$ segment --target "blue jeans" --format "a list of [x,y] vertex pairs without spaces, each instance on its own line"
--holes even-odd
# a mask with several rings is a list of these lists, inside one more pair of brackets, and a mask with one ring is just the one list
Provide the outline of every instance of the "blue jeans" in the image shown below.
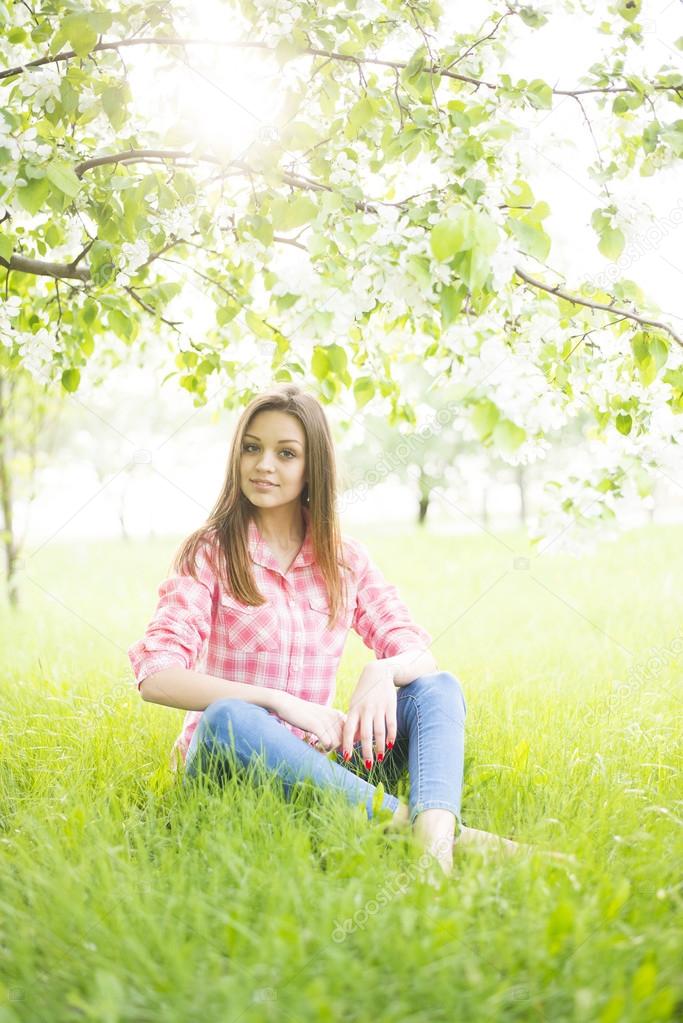
[[360,741],[355,743],[351,761],[344,763],[341,751],[335,751],[334,759],[294,735],[263,707],[238,699],[226,698],[215,701],[206,708],[192,737],[186,756],[184,782],[202,772],[218,768],[218,778],[233,768],[245,767],[255,758],[262,754],[266,769],[281,777],[287,798],[296,782],[306,779],[321,787],[340,790],[351,804],[363,802],[370,820],[377,781],[382,781],[385,788],[382,806],[392,811],[397,809],[400,800],[386,789],[395,783],[407,767],[410,785],[409,807],[411,824],[423,809],[445,808],[455,814],[459,829],[463,777],[466,703],[459,681],[449,672],[437,672],[417,678],[397,691],[397,732],[395,745],[380,764],[375,759],[369,773],[364,767]]

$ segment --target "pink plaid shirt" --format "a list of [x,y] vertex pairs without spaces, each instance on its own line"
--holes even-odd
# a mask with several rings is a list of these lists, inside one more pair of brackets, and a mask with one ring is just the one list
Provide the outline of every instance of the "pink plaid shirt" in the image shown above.
[[[209,564],[203,547],[197,557],[199,582],[188,575],[173,574],[158,586],[158,605],[143,637],[127,649],[138,687],[147,676],[167,668],[180,667],[201,671],[219,678],[284,690],[311,702],[329,705],[334,699],[337,671],[350,627],[380,659],[395,656],[411,648],[426,648],[433,642],[430,634],[414,622],[395,586],[387,581],[361,542],[343,535],[344,557],[352,567],[349,608],[332,631],[327,627],[328,599],[322,575],[313,557],[309,508],[302,508],[307,531],[301,549],[285,574],[252,520],[248,527],[248,541],[255,583],[268,602],[260,607],[246,606],[224,591]],[[203,711],[188,711],[171,752],[171,768],[176,771],[178,753],[184,765],[189,744]],[[294,734],[315,746],[319,737],[306,733],[275,715]]]

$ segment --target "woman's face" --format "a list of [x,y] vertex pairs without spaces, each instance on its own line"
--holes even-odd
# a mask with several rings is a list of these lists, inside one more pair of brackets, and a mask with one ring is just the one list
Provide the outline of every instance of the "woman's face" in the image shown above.
[[[243,437],[240,467],[240,480],[243,493],[254,504],[261,507],[273,507],[298,499],[306,481],[305,450],[305,434],[301,423],[295,416],[275,410],[258,412],[251,420]],[[269,487],[257,487],[253,480],[264,480],[270,483]]]

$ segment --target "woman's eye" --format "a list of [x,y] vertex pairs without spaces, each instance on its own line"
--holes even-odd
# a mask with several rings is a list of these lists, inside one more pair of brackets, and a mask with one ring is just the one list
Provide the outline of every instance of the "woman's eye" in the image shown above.
[[[243,451],[248,452],[250,448],[255,448],[258,446],[252,443],[248,443],[243,446]],[[286,453],[294,457],[296,456],[296,453],[290,449],[283,449],[281,453]]]

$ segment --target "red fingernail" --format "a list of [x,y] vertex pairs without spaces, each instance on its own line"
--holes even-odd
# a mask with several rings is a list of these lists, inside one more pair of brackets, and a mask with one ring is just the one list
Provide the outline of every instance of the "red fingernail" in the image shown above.
[[381,753],[379,753],[378,752],[377,757],[378,762],[382,762],[384,757],[385,756]]
[[388,741],[386,745],[387,745],[387,748],[389,751],[393,749],[394,743],[390,741]]
[[365,765],[368,770],[370,770],[372,766],[372,760],[368,759],[365,760]]
[[348,761],[350,758],[350,754],[348,751],[344,751],[343,756],[344,761]]

